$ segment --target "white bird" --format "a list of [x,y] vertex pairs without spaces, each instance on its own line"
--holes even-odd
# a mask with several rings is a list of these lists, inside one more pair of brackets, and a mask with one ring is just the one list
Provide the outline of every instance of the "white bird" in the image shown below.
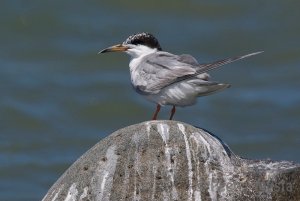
[[204,96],[223,90],[231,86],[229,84],[219,83],[214,81],[210,81],[210,76],[207,72],[223,65],[258,54],[263,52],[257,52],[241,56],[234,57],[221,60],[210,63],[199,64],[197,60],[192,56],[187,54],[177,55],[163,51],[157,39],[152,34],[143,32],[129,36],[122,44],[115,45],[102,50],[98,53],[115,52],[125,52],[131,56],[131,59],[129,65],[132,85],[136,92],[148,99],[148,100],[157,104],[156,110],[151,120],[156,120],[161,107],[165,105],[169,105],[173,106],[169,120],[172,120],[176,110],[176,106],[184,107],[196,104],[197,97]]

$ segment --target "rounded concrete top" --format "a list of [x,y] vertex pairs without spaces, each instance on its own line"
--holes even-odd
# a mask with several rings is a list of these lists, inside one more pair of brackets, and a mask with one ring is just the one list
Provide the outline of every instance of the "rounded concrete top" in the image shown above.
[[[99,142],[75,162],[50,189],[43,201],[58,200],[70,201],[75,200],[196,200],[226,200],[257,199],[266,200],[271,199],[284,200],[288,196],[293,199],[300,198],[300,181],[300,170],[299,165],[289,162],[255,161],[242,159],[232,153],[228,147],[217,137],[203,130],[184,123],[173,121],[149,121],[123,128],[115,132]],[[282,193],[278,191],[278,182],[282,182],[285,189]],[[297,180],[290,178],[296,176]]]

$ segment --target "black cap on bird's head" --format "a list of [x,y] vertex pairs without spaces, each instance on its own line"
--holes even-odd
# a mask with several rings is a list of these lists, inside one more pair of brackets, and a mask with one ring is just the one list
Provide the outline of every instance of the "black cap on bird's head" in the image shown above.
[[123,52],[129,49],[130,49],[130,45],[142,45],[146,46],[150,48],[155,48],[160,51],[162,50],[162,49],[158,41],[152,34],[144,32],[140,33],[134,34],[130,36],[121,44],[115,45],[105,49],[99,52],[99,53],[114,52]]
[[123,43],[124,44],[142,45],[143,45],[147,46],[151,48],[155,48],[160,51],[162,50],[162,49],[157,39],[151,34],[146,32],[144,32],[140,33],[134,34],[128,37]]

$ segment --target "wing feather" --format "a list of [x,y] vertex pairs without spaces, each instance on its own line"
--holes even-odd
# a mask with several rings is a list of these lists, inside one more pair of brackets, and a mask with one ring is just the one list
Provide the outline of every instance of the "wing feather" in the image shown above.
[[[187,76],[189,75],[193,75],[197,73],[196,68],[191,64],[180,61],[181,56],[171,54],[166,52],[155,52],[157,53],[150,54],[144,57],[142,61],[137,68],[139,70],[139,74],[140,78],[144,79],[144,86],[142,86],[144,92],[150,94],[157,93],[163,88],[169,85],[175,81],[179,77]],[[141,86],[138,87],[141,88]]]
[[199,64],[195,58],[190,55],[177,55],[171,54],[167,52],[160,51],[155,53],[150,54],[144,57],[142,61],[137,68],[138,69],[139,79],[143,80],[142,84],[134,86],[140,93],[147,94],[154,94],[158,93],[161,89],[175,83],[188,79],[193,78],[214,69],[229,63],[262,53],[263,52],[257,52],[241,56],[233,57],[206,64]]

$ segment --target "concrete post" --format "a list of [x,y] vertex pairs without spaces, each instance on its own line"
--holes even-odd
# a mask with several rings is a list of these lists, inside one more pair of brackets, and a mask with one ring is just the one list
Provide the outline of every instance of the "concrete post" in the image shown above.
[[84,201],[91,200],[143,200],[223,200],[300,200],[300,165],[292,162],[282,161],[256,160],[247,160],[235,155],[220,139],[206,131],[181,122],[171,121],[150,121],[134,125],[118,130],[102,140],[76,161],[59,179],[50,189],[43,200],[48,201],[60,200],[71,201],[80,200]]

